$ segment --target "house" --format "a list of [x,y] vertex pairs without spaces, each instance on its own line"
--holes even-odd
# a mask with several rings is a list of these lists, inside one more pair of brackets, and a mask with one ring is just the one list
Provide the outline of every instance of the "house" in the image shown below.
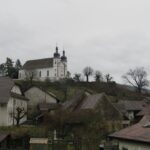
[[61,57],[58,51],[58,47],[56,47],[56,50],[52,58],[46,58],[42,59],[30,60],[26,61],[24,65],[23,64],[23,69],[19,71],[19,78],[20,80],[31,79],[44,81],[44,80],[48,79],[52,81],[59,80],[67,77],[67,57],[65,56],[65,52],[64,50],[62,55]]
[[27,98],[31,100],[29,101],[28,102],[28,116],[30,116],[38,113],[40,109],[40,111],[47,111],[51,108],[53,107],[51,106],[56,107],[56,105],[59,101],[59,99],[52,93],[48,92],[43,89],[39,87],[34,86],[30,88],[26,91],[24,93]]
[[130,125],[132,123],[137,123],[139,121],[139,117],[137,117],[137,114],[142,110],[148,105],[150,104],[145,100],[139,101],[131,100],[133,101],[129,100],[131,101],[127,100],[121,100],[117,103],[113,103],[114,106],[122,113],[124,120],[123,119],[123,124],[125,127]]
[[[25,113],[27,110],[27,103],[28,99],[22,95],[22,93],[20,87],[15,84],[13,80],[8,77],[0,77],[0,126],[9,126],[14,125],[16,124],[16,120],[15,118],[17,115],[17,108],[20,108],[24,110]],[[27,116],[25,114],[24,116],[20,121],[21,124],[27,120]]]
[[108,97],[105,93],[91,94],[87,92],[81,91],[80,91],[71,99],[63,103],[63,108],[75,113],[77,113],[77,114],[81,112],[92,111],[98,112],[98,110],[102,110],[101,111],[106,118],[104,119],[108,119],[108,120],[113,118],[113,120],[121,120],[121,114],[114,106],[110,101]]
[[144,116],[142,120],[138,123],[136,124],[121,130],[114,133],[110,135],[109,134],[109,138],[117,140],[119,146],[119,150],[150,150],[150,116]]

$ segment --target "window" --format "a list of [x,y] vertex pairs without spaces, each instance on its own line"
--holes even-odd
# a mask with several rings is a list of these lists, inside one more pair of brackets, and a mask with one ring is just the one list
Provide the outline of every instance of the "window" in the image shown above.
[[47,70],[47,76],[49,76],[49,70]]
[[39,73],[39,77],[41,77],[41,70]]

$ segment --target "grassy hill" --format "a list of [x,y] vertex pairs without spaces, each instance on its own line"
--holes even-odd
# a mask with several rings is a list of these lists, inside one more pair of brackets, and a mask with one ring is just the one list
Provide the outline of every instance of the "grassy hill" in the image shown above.
[[28,81],[22,81],[16,80],[18,81],[15,81],[21,88],[23,92],[27,90],[28,88],[32,86],[36,86],[40,87],[49,92],[53,93],[62,101],[64,101],[71,98],[77,91],[82,90],[86,90],[93,93],[99,93],[104,92],[108,95],[110,96],[113,101],[117,101],[121,99],[136,100],[140,100],[147,96],[149,96],[149,94],[139,94],[133,90],[131,90],[125,86],[118,84],[117,84],[114,82],[109,83],[103,82],[88,82],[90,83],[82,82],[74,82],[71,80],[70,80],[63,82],[47,82],[33,81],[32,84]]

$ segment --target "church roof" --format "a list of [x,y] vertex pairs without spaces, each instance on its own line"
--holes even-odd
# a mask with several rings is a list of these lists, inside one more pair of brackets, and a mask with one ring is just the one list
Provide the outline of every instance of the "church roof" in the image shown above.
[[53,58],[44,58],[46,59],[42,59],[30,60],[28,61],[24,64],[23,69],[28,69],[26,70],[30,69],[28,70],[33,69],[46,68],[50,68],[53,67]]

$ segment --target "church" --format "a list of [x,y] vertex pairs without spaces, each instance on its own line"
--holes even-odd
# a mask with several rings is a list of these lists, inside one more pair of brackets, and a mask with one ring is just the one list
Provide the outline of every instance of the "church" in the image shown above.
[[19,71],[19,73],[18,77],[20,80],[31,79],[38,81],[46,81],[44,80],[49,79],[51,81],[57,81],[61,79],[63,79],[67,77],[67,56],[66,58],[65,53],[64,49],[61,57],[60,54],[58,51],[58,47],[56,45],[56,51],[54,53],[52,58],[46,58],[42,59],[30,60],[26,61],[24,65],[23,66],[22,70]]

